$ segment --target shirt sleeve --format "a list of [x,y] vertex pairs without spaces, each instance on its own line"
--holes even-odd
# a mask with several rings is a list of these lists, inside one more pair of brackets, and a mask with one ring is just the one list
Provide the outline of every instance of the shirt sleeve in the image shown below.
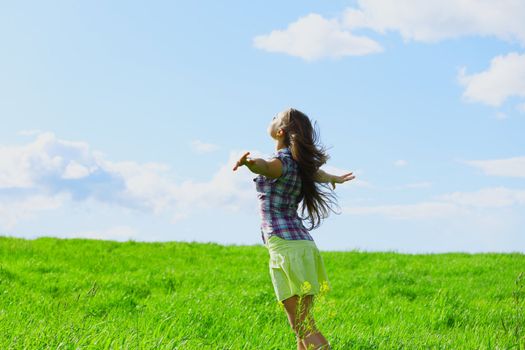
[[289,157],[285,154],[281,152],[278,152],[272,159],[276,158],[280,160],[282,164],[282,172],[280,177],[272,179],[273,178],[268,178],[268,179],[271,183],[275,182],[280,178],[286,175],[288,172],[290,165],[290,161]]

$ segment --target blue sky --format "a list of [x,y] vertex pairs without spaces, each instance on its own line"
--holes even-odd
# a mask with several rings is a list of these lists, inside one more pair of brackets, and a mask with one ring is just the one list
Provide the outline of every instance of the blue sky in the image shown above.
[[490,2],[469,0],[464,2],[399,0],[395,7],[387,0],[322,2],[154,2],[18,2],[0,4],[0,124],[0,232],[4,235],[31,238],[43,236],[149,241],[194,241],[227,244],[262,244],[253,177],[246,168],[231,172],[236,159],[245,151],[267,158],[275,151],[274,141],[265,133],[272,116],[289,106],[302,110],[319,124],[321,140],[332,155],[325,169],[338,173],[353,171],[358,178],[337,188],[342,214],[330,216],[312,235],[321,250],[389,250],[412,253],[457,251],[474,252],[525,252],[525,23],[525,5],[511,1]]

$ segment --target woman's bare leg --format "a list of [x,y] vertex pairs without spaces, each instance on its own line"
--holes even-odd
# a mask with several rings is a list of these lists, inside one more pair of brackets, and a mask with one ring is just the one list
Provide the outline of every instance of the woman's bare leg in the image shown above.
[[303,340],[297,335],[296,326],[297,321],[298,317],[298,297],[299,296],[295,295],[291,297],[282,301],[290,324],[292,328],[296,334],[297,346],[297,350],[307,350],[304,346]]
[[311,350],[316,349],[321,349],[326,350],[331,349],[329,343],[326,339],[322,334],[321,332],[317,332],[307,336],[303,339],[304,349]]
[[306,350],[305,346],[304,345],[303,340],[297,337],[297,350]]
[[313,300],[314,295],[306,295],[302,297],[295,295],[283,301],[283,302],[289,321],[294,331],[302,342],[304,347],[300,349],[299,340],[297,350],[324,349],[330,349],[330,346],[328,342],[316,327],[312,312]]

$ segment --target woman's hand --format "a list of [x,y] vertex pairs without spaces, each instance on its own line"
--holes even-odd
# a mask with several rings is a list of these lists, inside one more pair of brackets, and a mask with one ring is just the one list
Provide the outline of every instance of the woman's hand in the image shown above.
[[332,184],[334,191],[336,187],[336,183],[341,184],[347,181],[349,181],[355,178],[356,177],[352,175],[353,173],[351,172],[340,176],[337,176],[333,175],[333,176],[330,182]]
[[251,165],[255,163],[255,161],[247,157],[249,156],[250,152],[246,152],[236,163],[236,164],[233,169],[233,171],[236,171],[238,167],[245,165]]

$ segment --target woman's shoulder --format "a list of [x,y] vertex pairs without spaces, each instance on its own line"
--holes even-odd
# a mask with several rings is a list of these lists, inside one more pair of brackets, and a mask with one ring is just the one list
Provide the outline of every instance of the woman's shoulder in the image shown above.
[[274,154],[274,158],[278,158],[279,159],[284,163],[291,164],[295,163],[295,161],[292,156],[290,149],[286,148],[282,148],[284,149],[280,149]]
[[288,148],[281,148],[274,153],[274,157],[283,158],[287,157],[288,158],[292,158],[291,150]]
[[290,149],[288,148],[284,148],[279,150],[276,153],[276,158],[280,159],[282,163],[283,175],[286,175],[293,176],[297,175],[298,168],[298,164],[293,157]]

